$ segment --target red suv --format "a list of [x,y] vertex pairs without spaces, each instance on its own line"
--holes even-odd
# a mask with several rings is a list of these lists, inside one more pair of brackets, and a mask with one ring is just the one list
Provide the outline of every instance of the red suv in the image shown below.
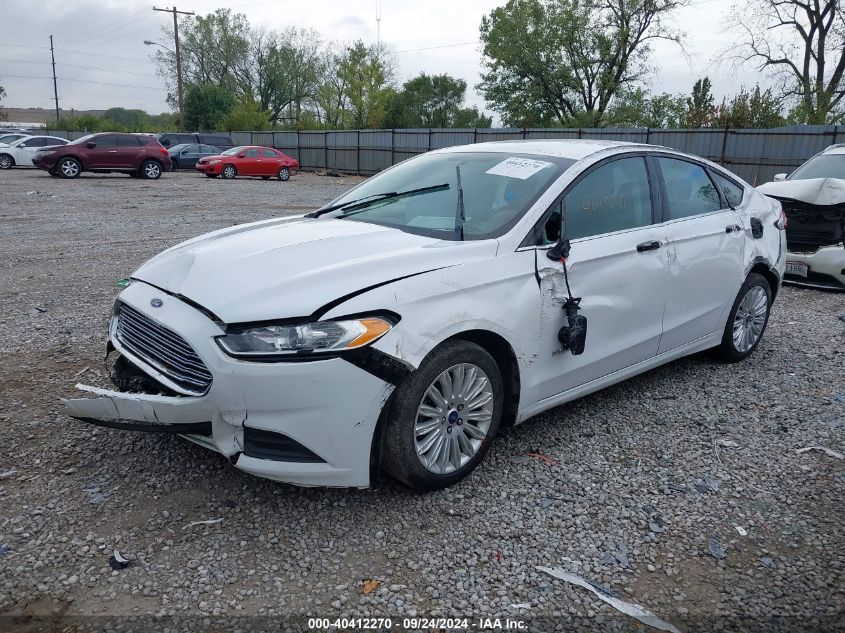
[[47,147],[36,153],[32,161],[36,167],[48,171],[51,175],[66,178],[77,178],[82,171],[102,172],[122,172],[134,177],[153,179],[159,178],[163,172],[171,169],[171,161],[166,149],[152,135],[113,133],[99,133],[85,136],[63,146]]

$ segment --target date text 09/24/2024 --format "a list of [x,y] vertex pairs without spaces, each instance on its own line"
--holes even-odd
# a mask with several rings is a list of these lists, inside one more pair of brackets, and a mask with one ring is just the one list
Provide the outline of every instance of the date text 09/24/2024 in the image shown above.
[[390,618],[309,618],[307,622],[308,629],[317,631],[326,630],[430,630],[453,631],[482,630],[503,630],[518,631],[527,630],[528,624],[525,620],[513,618],[442,618],[404,617],[401,621]]

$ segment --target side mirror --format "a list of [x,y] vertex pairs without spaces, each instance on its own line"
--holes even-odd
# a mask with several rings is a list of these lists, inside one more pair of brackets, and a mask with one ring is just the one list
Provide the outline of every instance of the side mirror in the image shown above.
[[89,149],[93,149],[96,148],[96,143],[90,141],[86,143],[86,147]]
[[563,349],[570,351],[572,355],[581,355],[585,349],[588,322],[586,317],[579,314],[581,298],[572,297],[569,287],[568,272],[566,267],[571,248],[570,240],[565,237],[562,227],[560,240],[546,253],[548,258],[563,263],[568,297],[563,307],[567,320],[567,325],[561,328],[558,333],[558,339]]
[[238,158],[244,158],[246,155],[246,153],[244,152],[242,152],[237,155]]
[[775,174],[773,180],[776,182],[784,181],[786,179],[787,175],[786,173],[777,173],[779,174]]

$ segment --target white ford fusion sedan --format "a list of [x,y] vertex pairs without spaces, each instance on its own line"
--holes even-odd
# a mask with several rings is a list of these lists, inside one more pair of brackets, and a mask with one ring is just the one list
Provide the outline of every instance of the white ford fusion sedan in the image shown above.
[[227,228],[177,245],[140,266],[115,303],[109,334],[115,391],[77,385],[89,397],[64,401],[69,415],[94,424],[130,430],[178,434],[229,457],[235,468],[292,484],[365,487],[380,469],[419,491],[441,488],[466,477],[482,460],[497,432],[553,407],[691,353],[713,348],[726,361],[742,361],[760,344],[784,269],[784,218],[780,206],[716,164],[665,148],[612,142],[559,140],[488,143],[437,150],[389,168],[316,212]]

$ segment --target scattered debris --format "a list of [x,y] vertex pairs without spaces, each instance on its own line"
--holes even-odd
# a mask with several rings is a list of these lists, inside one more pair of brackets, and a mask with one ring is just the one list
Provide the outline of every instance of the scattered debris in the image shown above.
[[845,322],[845,315],[841,315],[837,318],[842,321]]
[[775,562],[772,558],[768,557],[761,557],[759,560],[761,564],[768,568],[772,568],[773,570],[776,566]]
[[636,619],[643,624],[672,633],[681,633],[676,627],[658,617],[640,605],[626,602],[616,597],[606,594],[595,585],[576,575],[567,572],[560,568],[550,568],[539,566],[538,570],[569,583],[579,586],[592,592],[599,598],[619,611]]
[[381,581],[374,579],[366,579],[362,581],[362,590],[365,595],[370,594],[378,588],[381,583]]
[[529,603],[516,603],[510,605],[510,608],[515,609],[527,609],[531,608],[531,604]]
[[617,544],[617,549],[613,554],[614,558],[618,561],[621,566],[628,567],[629,565],[629,560],[628,555],[629,551],[627,545],[621,542]]
[[130,564],[130,561],[121,555],[121,553],[115,548],[112,555],[109,559],[109,565],[113,570],[117,570],[122,569],[126,567]]
[[13,469],[0,473],[0,480],[2,480],[10,477],[16,474],[17,472],[18,471]]
[[818,450],[824,452],[831,457],[841,460],[845,459],[845,456],[841,453],[825,447],[821,446],[813,445],[815,446],[810,446],[796,450],[796,453],[801,454],[810,451]]
[[201,521],[195,521],[188,524],[182,527],[183,530],[197,525],[210,525],[219,523],[223,521],[223,518],[214,519]]
[[740,534],[739,535],[744,537],[748,535],[747,530],[741,526],[735,526],[736,531]]
[[834,397],[834,401],[841,403],[845,403],[845,394],[839,394],[835,396]]
[[657,533],[661,533],[665,532],[665,523],[661,516],[657,516],[656,518],[649,522],[649,528],[652,532]]
[[718,491],[721,483],[720,479],[705,475],[702,481],[694,483],[696,490],[701,493],[714,492]]
[[510,461],[513,463],[524,463],[530,461],[530,458],[523,455],[515,455],[510,457]]
[[13,548],[9,546],[5,545],[0,545],[0,555],[4,555],[9,553],[13,551]]
[[76,374],[75,373],[74,378],[76,378],[80,376],[84,373],[90,369],[90,366],[87,366],[81,370]]
[[722,447],[729,448],[738,448],[739,444],[733,440],[719,439],[717,441],[717,445]]
[[726,551],[721,544],[717,535],[714,534],[709,536],[708,543],[708,549],[710,554],[717,559],[724,559],[726,556]]
[[538,453],[532,452],[525,452],[524,456],[535,459],[550,465],[554,465],[558,464],[558,460],[554,458]]
[[546,498],[541,498],[540,503],[541,507],[545,509],[550,507],[554,504],[554,499]]
[[107,498],[101,491],[101,487],[95,484],[91,484],[83,490],[88,494],[90,504],[99,505],[105,502]]

